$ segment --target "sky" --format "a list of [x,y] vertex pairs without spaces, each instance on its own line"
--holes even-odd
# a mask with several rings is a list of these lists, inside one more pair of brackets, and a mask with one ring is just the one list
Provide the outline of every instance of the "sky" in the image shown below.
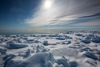
[[63,32],[67,30],[100,30],[100,0],[0,0],[0,33],[52,33]]

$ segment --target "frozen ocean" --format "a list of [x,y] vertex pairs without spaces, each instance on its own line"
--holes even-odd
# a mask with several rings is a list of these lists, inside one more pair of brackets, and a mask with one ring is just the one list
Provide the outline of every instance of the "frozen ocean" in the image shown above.
[[100,31],[68,31],[64,33],[50,34],[28,34],[6,35],[0,35],[0,67],[100,67]]

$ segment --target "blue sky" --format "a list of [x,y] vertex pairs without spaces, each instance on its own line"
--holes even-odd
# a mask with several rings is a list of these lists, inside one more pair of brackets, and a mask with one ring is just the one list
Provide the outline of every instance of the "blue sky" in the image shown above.
[[0,33],[51,33],[62,32],[66,30],[100,30],[100,0],[0,0]]

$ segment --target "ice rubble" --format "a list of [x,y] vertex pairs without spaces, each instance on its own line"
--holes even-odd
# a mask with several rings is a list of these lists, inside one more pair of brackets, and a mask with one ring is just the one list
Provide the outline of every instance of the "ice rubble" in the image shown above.
[[[35,54],[30,57],[26,59],[20,59],[22,60],[19,59],[18,61],[18,56],[16,59],[16,57],[9,61],[7,65],[7,67],[45,67],[49,67],[49,65],[52,65],[54,60],[51,54],[49,53],[37,53]],[[15,65],[16,65],[17,66],[15,66]]]
[[74,31],[69,31],[69,32],[53,34],[34,34],[26,35],[28,34],[18,35],[0,35],[0,67],[99,67],[100,65],[100,32],[88,31],[78,31],[80,32]]

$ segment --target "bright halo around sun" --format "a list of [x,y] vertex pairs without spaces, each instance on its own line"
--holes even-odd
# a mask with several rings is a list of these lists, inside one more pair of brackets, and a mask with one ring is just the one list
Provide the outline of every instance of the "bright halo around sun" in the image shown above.
[[44,4],[44,8],[48,9],[49,8],[51,7],[51,1],[49,0],[45,0]]

